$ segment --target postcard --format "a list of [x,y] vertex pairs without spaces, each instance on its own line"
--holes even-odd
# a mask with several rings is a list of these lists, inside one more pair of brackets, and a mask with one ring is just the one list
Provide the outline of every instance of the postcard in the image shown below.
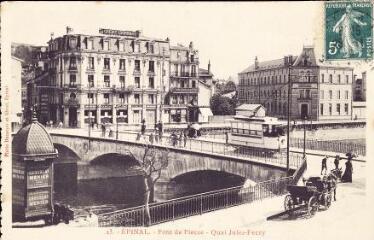
[[249,240],[338,239],[374,239],[373,220],[373,164],[371,160],[374,124],[373,86],[373,1],[257,2],[7,2],[1,3],[1,167],[2,235],[4,240],[37,239],[243,239]]

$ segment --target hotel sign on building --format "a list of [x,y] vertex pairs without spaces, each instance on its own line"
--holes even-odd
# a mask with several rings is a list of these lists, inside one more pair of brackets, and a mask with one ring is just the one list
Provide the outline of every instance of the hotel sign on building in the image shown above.
[[135,37],[135,38],[139,37],[140,33],[140,31],[125,31],[121,30],[105,29],[99,29],[99,33],[101,34],[108,35],[127,36],[131,37]]

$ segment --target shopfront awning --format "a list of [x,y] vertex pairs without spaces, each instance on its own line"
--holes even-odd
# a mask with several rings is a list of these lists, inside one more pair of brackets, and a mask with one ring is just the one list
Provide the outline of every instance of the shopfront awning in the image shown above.
[[199,108],[199,111],[204,117],[213,116],[213,114],[210,108]]

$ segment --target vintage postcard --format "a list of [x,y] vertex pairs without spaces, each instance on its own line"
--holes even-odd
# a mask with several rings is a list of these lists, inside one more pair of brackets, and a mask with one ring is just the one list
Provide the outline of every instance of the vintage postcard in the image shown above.
[[373,82],[373,1],[261,2],[5,2],[1,4],[1,233],[4,240],[37,239],[244,239],[248,240],[339,239],[374,240],[373,217],[373,148],[374,115]]

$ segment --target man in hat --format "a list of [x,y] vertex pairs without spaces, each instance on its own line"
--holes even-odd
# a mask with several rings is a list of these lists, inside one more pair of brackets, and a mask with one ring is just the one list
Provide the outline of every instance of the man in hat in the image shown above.
[[325,175],[327,172],[327,158],[329,157],[325,156],[322,160],[322,161],[321,176],[323,174],[323,170],[325,170]]
[[338,155],[337,154],[334,161],[335,169],[338,169],[339,167],[340,156]]

